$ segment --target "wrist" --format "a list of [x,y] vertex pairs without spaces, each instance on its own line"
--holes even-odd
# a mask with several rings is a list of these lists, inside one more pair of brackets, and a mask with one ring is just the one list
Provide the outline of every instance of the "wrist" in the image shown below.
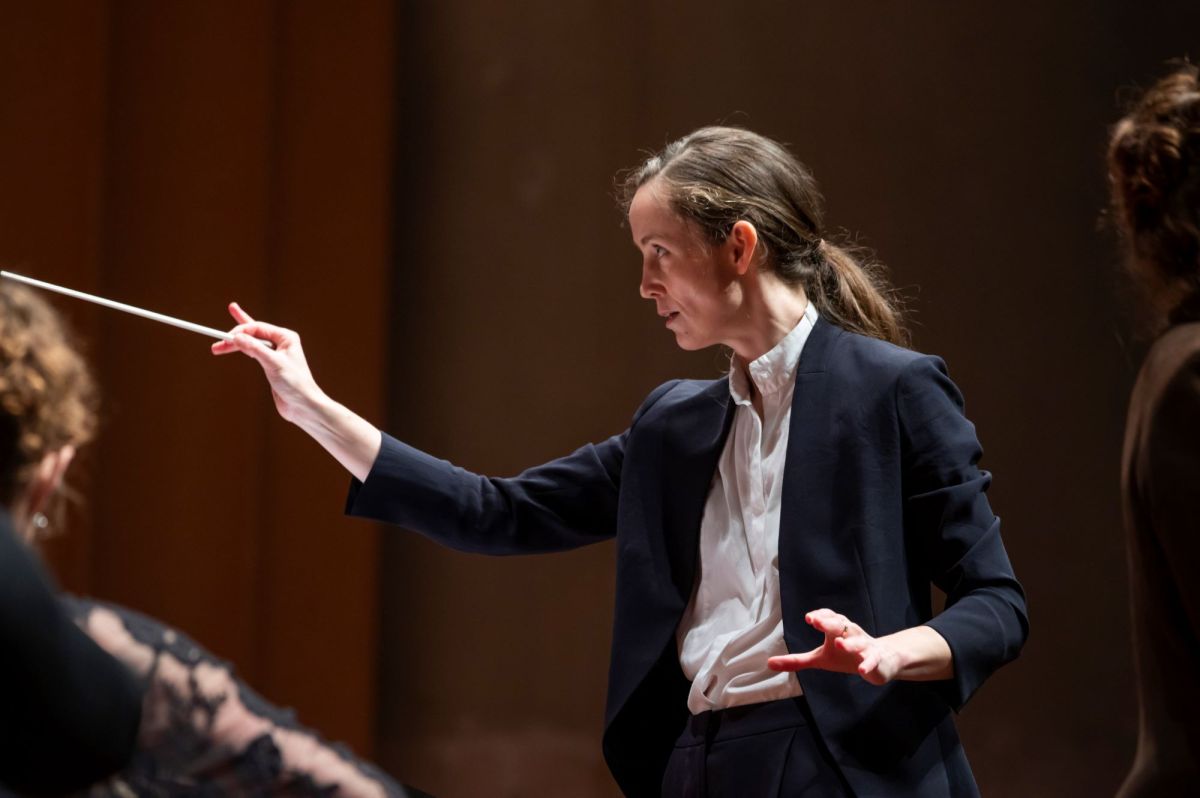
[[313,393],[297,406],[289,421],[310,435],[315,435],[334,426],[336,417],[344,408],[318,388],[314,387]]
[[922,625],[899,631],[878,639],[883,644],[892,652],[896,666],[895,678],[922,681],[946,679],[953,677],[953,663],[951,651],[943,637],[930,627]]
[[304,431],[332,455],[358,480],[365,481],[382,446],[382,433],[374,426],[348,408],[323,394],[315,395],[305,406],[306,412],[294,422]]
[[889,654],[893,669],[892,678],[903,678],[912,669],[918,665],[918,657],[913,651],[907,636],[902,632],[897,632],[877,639],[878,643],[882,645]]

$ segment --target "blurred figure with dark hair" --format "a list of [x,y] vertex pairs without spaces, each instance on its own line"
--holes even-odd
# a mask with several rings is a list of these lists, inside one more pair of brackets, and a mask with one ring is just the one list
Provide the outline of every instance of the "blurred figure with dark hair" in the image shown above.
[[1200,485],[1200,84],[1195,66],[1183,66],[1154,85],[1113,129],[1107,158],[1115,223],[1126,248],[1128,272],[1144,300],[1156,336],[1134,385],[1127,420],[1122,467],[1124,516],[1129,552],[1134,644],[1140,712],[1138,749],[1133,767],[1119,794],[1123,798],[1193,795],[1200,783],[1200,505],[1194,495]]
[[47,514],[74,452],[93,436],[95,395],[88,370],[51,307],[29,289],[0,280],[0,687],[5,696],[0,713],[0,794],[6,787],[21,793],[54,794],[84,789],[91,798],[177,795],[404,796],[406,791],[378,770],[299,725],[291,713],[266,703],[235,676],[232,668],[180,633],[153,619],[115,605],[71,597],[57,598],[27,544],[49,525]]

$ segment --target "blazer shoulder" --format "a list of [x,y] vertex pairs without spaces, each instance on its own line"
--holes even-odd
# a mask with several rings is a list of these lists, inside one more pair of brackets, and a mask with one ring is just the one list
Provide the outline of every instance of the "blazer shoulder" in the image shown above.
[[894,385],[907,373],[924,365],[945,373],[947,368],[940,357],[920,352],[875,338],[843,330],[834,343],[834,350],[829,361],[829,370],[885,387]]
[[715,388],[728,385],[728,379],[725,375],[715,380],[676,379],[662,385],[651,395],[659,394],[662,399],[675,403],[688,400],[700,394],[712,392]]
[[633,419],[634,426],[644,419],[657,418],[676,410],[682,405],[695,401],[703,397],[720,399],[723,391],[727,397],[727,378],[724,377],[714,380],[675,379],[662,384],[653,390],[642,403]]

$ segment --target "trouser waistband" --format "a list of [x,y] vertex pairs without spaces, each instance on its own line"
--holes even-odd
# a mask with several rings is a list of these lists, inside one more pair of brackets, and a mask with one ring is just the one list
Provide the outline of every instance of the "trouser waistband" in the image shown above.
[[688,723],[677,741],[678,746],[696,745],[737,738],[809,724],[809,713],[804,696],[709,711],[690,716]]

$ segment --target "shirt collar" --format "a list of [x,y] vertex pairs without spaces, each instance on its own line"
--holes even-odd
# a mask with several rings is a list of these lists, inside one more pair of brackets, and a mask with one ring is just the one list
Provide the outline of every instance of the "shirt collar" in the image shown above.
[[771,395],[790,383],[795,374],[803,348],[818,318],[818,313],[810,300],[801,318],[794,328],[770,350],[743,367],[744,361],[735,354],[732,359],[729,378],[730,394],[737,404],[751,404],[751,394],[749,380],[753,380],[754,385],[761,395]]

